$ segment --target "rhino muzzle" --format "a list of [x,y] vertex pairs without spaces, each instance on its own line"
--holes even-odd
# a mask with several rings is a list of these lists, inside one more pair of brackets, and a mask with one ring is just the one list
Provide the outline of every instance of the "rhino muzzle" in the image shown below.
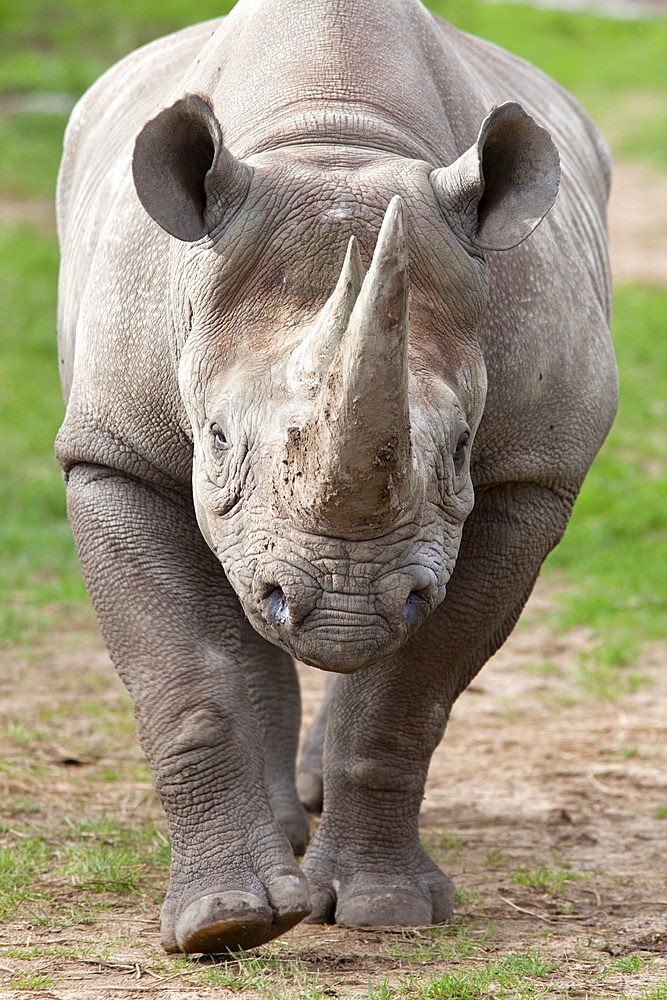
[[407,638],[424,620],[441,597],[435,575],[427,569],[412,565],[403,569],[391,569],[375,580],[354,576],[338,582],[329,580],[324,587],[304,586],[303,579],[284,564],[274,564],[257,571],[253,580],[253,596],[258,613],[251,616],[256,628],[299,658],[314,665],[342,672],[350,672],[388,656],[403,644]]

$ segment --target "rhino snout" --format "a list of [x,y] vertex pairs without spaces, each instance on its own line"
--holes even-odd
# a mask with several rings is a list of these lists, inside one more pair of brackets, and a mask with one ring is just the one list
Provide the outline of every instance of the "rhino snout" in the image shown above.
[[317,590],[312,584],[308,585],[300,582],[295,574],[284,568],[266,567],[255,571],[252,587],[252,600],[265,622],[271,627],[284,629],[298,627],[314,608],[317,600]]
[[437,582],[433,574],[420,568],[398,571],[373,583],[348,579],[337,587],[315,586],[309,578],[307,585],[300,585],[283,567],[277,571],[256,573],[252,588],[255,613],[250,615],[265,636],[287,649],[297,658],[324,668],[349,673],[393,653],[425,619],[439,601]]

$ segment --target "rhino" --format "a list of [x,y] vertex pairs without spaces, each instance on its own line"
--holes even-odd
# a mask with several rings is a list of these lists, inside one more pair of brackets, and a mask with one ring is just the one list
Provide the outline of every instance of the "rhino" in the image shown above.
[[[445,921],[452,915],[453,884],[419,845],[418,818],[428,766],[456,698],[512,631],[543,561],[564,532],[577,492],[615,414],[618,380],[608,331],[611,301],[605,219],[611,164],[603,138],[571,96],[527,62],[447,24],[414,0],[240,0],[229,15],[188,28],[141,48],[110,69],[80,100],[69,123],[58,184],[60,369],[67,412],[56,445],[82,570],[111,656],[134,701],[138,734],[168,819],[172,848],[170,882],[161,914],[162,941],[167,952],[214,952],[258,946],[303,920],[352,926],[413,926]],[[330,672],[332,680],[295,774],[301,709],[295,658]],[[323,816],[309,845],[306,805]]]

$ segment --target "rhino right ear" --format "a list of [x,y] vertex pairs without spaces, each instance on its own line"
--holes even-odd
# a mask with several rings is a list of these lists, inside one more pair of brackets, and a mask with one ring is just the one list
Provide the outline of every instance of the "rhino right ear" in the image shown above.
[[200,239],[219,225],[242,204],[247,194],[252,172],[250,167],[235,158],[224,145],[220,125],[208,101],[198,95],[190,94],[162,111],[145,125],[136,139],[132,163],[133,178],[138,197],[148,214],[169,234],[181,240],[190,242]]
[[529,236],[553,205],[559,188],[560,170],[558,153],[548,132],[542,128],[515,102],[508,102],[492,109],[482,124],[477,141],[451,165],[432,171],[430,180],[443,214],[454,231],[480,249],[505,250],[516,246]]

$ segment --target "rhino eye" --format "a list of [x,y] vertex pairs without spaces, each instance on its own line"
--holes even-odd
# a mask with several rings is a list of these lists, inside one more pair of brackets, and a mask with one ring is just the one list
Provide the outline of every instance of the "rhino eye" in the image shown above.
[[215,455],[219,457],[223,455],[228,449],[229,446],[225,435],[219,424],[213,423],[210,429],[212,449]]
[[461,471],[465,462],[466,453],[466,449],[470,436],[469,432],[465,431],[461,435],[458,440],[454,455],[454,466],[457,473]]

